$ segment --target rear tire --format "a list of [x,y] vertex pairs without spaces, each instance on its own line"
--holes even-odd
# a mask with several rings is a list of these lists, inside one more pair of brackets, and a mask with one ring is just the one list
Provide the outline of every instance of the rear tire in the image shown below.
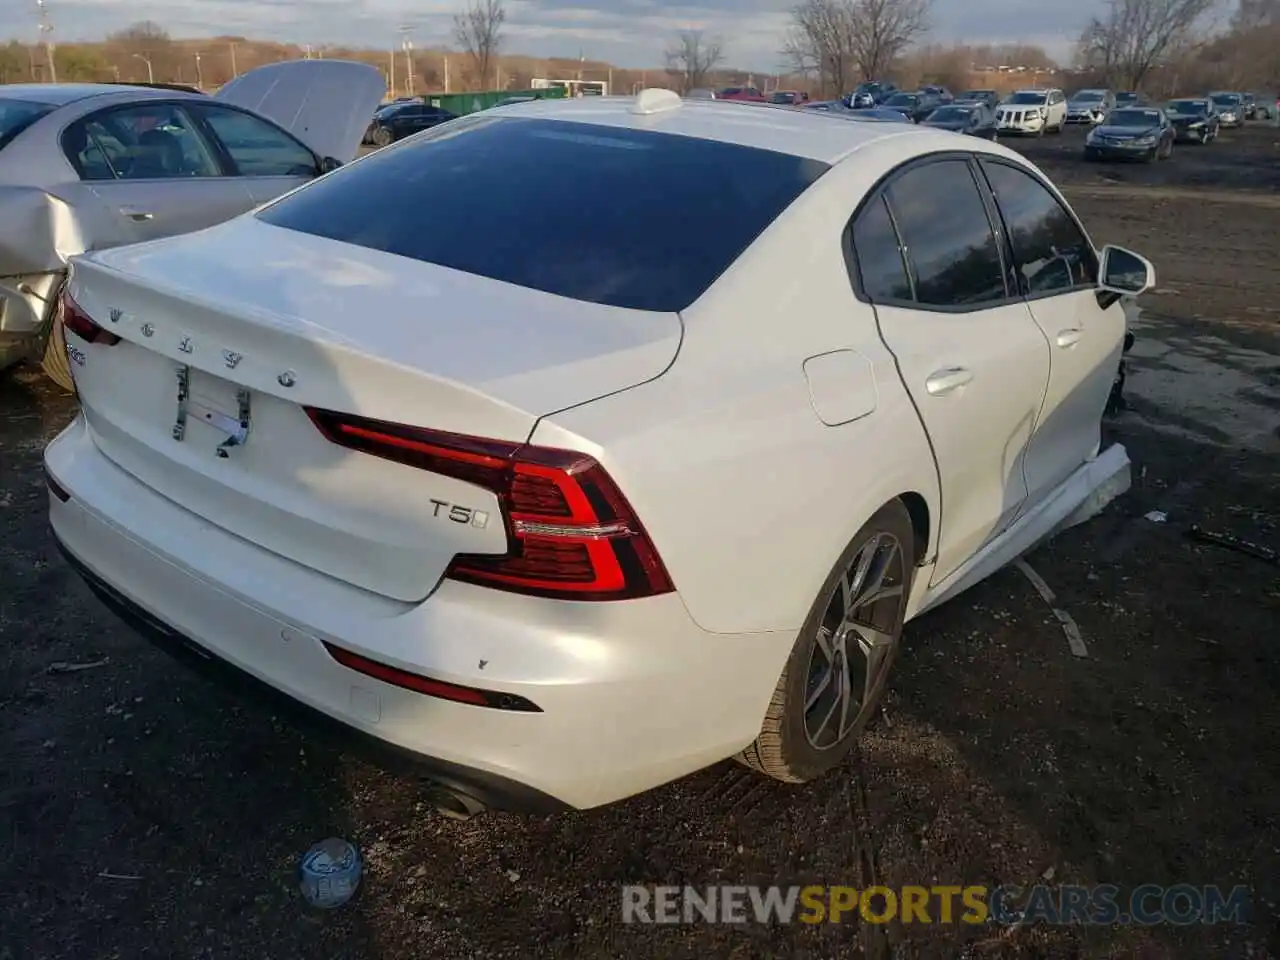
[[59,284],[54,293],[56,301],[41,363],[41,367],[46,376],[66,392],[74,393],[75,388],[68,357],[61,308],[61,295],[64,284]]
[[782,672],[756,740],[734,759],[759,772],[783,782],[802,783],[818,777],[841,763],[876,712],[900,645],[906,602],[915,571],[914,529],[905,506],[897,499],[881,508],[855,535],[821,589]]
[[374,131],[372,139],[374,146],[383,147],[390,145],[393,141],[393,137],[391,131],[384,127],[380,127]]

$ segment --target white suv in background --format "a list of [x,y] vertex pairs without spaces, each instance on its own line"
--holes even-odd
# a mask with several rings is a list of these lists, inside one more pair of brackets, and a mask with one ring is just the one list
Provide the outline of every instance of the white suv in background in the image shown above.
[[1019,90],[1007,97],[997,108],[996,113],[998,129],[1001,133],[1042,135],[1047,132],[1060,133],[1066,123],[1067,105],[1065,94],[1059,88]]

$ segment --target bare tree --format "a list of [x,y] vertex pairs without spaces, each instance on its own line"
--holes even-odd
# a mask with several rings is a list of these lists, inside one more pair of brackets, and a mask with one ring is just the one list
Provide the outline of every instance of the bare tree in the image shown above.
[[1213,0],[1111,0],[1108,11],[1103,17],[1093,19],[1081,35],[1079,60],[1082,66],[1102,72],[1108,82],[1126,89],[1138,89],[1151,72],[1171,54],[1186,44],[1193,28],[1214,5]]
[[838,93],[846,92],[855,78],[866,80],[883,77],[901,55],[927,31],[932,0],[803,0],[792,12],[791,28],[783,53],[791,68],[801,73],[816,74],[823,89],[832,88]]
[[174,46],[168,32],[154,21],[140,21],[109,35],[107,39],[108,50],[118,58],[140,60],[147,64],[146,78],[154,77],[159,80],[174,77]]
[[678,80],[682,93],[705,86],[710,73],[724,61],[723,47],[719,41],[706,39],[700,30],[689,30],[679,34],[664,53],[667,72]]
[[506,12],[502,0],[475,0],[468,9],[454,18],[454,36],[463,51],[470,57],[476,77],[481,84],[485,83],[491,75],[491,67],[500,50],[501,42],[501,28],[506,19]]

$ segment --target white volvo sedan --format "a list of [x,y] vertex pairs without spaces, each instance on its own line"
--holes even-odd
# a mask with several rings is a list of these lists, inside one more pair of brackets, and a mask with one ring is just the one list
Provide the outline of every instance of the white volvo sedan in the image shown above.
[[389,147],[219,227],[76,258],[61,310],[82,413],[46,450],[52,528],[67,558],[106,602],[159,643],[413,761],[432,780],[444,810],[585,808],[624,798],[731,756],[781,781],[808,781],[837,765],[877,708],[907,620],[975,583],[1127,486],[1129,462],[1122,447],[1102,448],[1100,422],[1126,337],[1121,299],[1153,283],[1151,264],[1119,248],[1096,249],[1061,194],[1027,161],[999,145],[907,125],[835,123],[830,117],[644,91],[637,97],[531,102],[469,116]]

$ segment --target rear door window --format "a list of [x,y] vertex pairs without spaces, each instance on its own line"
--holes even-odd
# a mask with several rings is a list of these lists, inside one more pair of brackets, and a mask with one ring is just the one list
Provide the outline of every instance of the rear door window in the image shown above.
[[53,110],[52,106],[20,100],[0,98],[0,149],[14,139],[29,126]]
[[338,171],[258,212],[266,223],[583,301],[642,310],[669,312],[687,308],[829,165],[782,153],[697,138],[575,122],[478,115],[446,125]]

